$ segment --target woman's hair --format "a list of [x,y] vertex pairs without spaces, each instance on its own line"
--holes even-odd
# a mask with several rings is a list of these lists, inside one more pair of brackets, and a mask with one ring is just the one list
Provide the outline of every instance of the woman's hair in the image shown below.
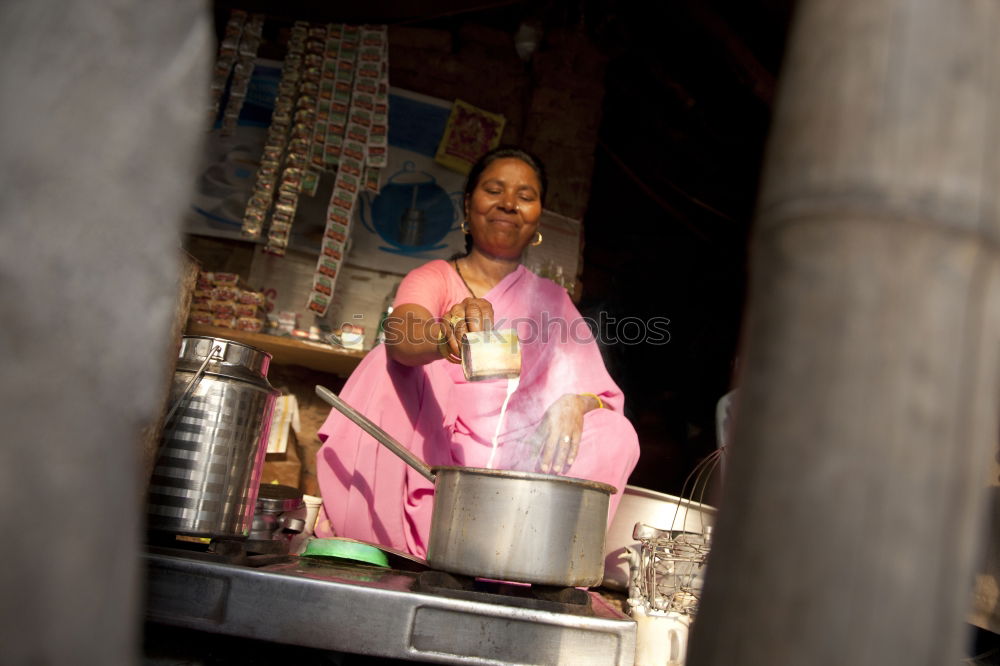
[[[479,158],[470,170],[465,185],[463,203],[469,199],[477,186],[484,170],[496,160],[507,158],[519,159],[531,167],[537,176],[540,185],[539,200],[544,206],[544,200],[547,189],[547,178],[544,166],[539,158],[525,150],[514,146],[500,146],[489,151]],[[467,234],[465,238],[465,253],[466,255],[472,250],[473,242],[471,234]],[[456,254],[452,259],[462,256],[462,254]]]
[[538,178],[541,190],[539,194],[540,201],[544,204],[544,199],[547,188],[547,178],[543,164],[537,157],[525,150],[514,146],[501,146],[487,152],[474,164],[469,173],[464,190],[464,194],[466,198],[470,197],[475,189],[484,170],[491,164],[497,160],[507,158],[513,158],[521,160],[531,167]]

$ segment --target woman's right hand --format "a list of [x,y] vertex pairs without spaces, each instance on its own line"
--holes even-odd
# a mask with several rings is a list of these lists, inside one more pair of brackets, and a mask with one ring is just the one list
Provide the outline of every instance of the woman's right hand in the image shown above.
[[485,299],[469,297],[449,308],[442,318],[443,329],[445,333],[439,344],[439,353],[453,363],[461,363],[461,340],[463,335],[468,332],[474,332],[493,329],[494,314],[492,304]]

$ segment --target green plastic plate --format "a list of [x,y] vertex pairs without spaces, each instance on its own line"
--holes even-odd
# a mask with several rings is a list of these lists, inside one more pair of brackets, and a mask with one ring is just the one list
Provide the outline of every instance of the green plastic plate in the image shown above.
[[306,557],[331,557],[363,562],[382,567],[389,567],[388,557],[383,551],[376,547],[366,543],[354,540],[342,538],[322,538],[309,541],[302,555]]

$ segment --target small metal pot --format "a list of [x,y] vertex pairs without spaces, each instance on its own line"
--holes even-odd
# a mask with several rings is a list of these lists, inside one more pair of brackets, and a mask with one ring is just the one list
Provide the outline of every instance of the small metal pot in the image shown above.
[[463,467],[430,467],[373,423],[324,387],[316,386],[317,394],[436,485],[427,558],[429,566],[442,571],[492,579],[559,586],[596,586],[603,580],[605,540],[610,496],[617,490],[610,485],[587,480],[533,473]]
[[249,540],[286,540],[291,534],[301,533],[305,525],[305,504],[302,490],[291,486],[276,484],[260,484],[256,501],[255,510],[249,535]]

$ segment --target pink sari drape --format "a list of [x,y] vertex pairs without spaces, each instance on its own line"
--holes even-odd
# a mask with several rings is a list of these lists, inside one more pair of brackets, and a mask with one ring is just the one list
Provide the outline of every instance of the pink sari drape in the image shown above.
[[[608,408],[586,413],[579,454],[566,475],[608,483],[621,491],[638,459],[639,448],[636,433],[622,412],[624,396],[608,374],[591,331],[561,287],[520,267],[483,296],[493,304],[497,328],[516,328],[522,347],[522,371],[519,387],[511,398],[498,441],[495,469],[516,466],[510,457],[518,442],[535,429],[549,405],[565,393],[595,393]],[[506,380],[466,382],[460,366],[441,360],[414,369],[388,359],[383,344],[373,348],[350,377],[340,395],[430,465],[486,467],[507,386]],[[323,503],[316,529],[317,536],[343,536],[385,545],[425,558],[433,499],[433,485],[334,409],[318,434],[324,443],[316,460]],[[439,280],[460,280],[441,262],[431,262],[413,273]],[[622,495],[612,495],[611,517]],[[443,290],[454,292],[456,284],[441,284]]]

